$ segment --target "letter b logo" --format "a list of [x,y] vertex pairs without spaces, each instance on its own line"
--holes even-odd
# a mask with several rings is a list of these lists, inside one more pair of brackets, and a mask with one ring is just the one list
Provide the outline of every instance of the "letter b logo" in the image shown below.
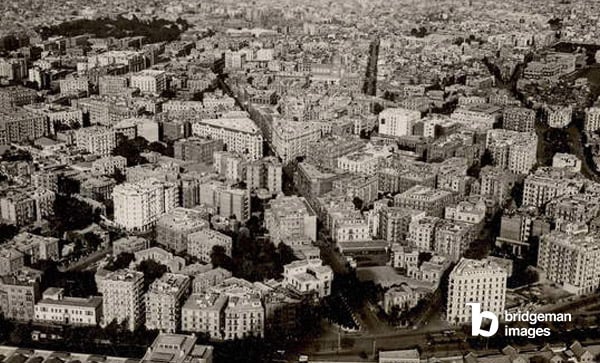
[[[489,311],[481,311],[481,307],[479,303],[468,303],[465,305],[471,306],[472,314],[472,335],[475,336],[492,337],[498,330],[499,324],[498,317],[493,313]],[[488,330],[481,329],[483,318],[489,319],[491,322],[490,326]]]

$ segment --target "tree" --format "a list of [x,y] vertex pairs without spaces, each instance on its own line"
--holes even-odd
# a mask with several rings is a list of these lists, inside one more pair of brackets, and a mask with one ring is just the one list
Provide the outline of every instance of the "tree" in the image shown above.
[[162,276],[168,270],[166,266],[156,262],[152,260],[143,260],[136,269],[144,274],[144,291],[148,291],[149,287],[154,281]]
[[81,201],[72,197],[58,194],[56,197],[54,204],[54,215],[47,217],[56,235],[60,236],[63,232],[82,229],[100,220],[100,211]]
[[126,177],[120,169],[115,169],[115,170],[111,176],[111,178],[113,178],[117,184],[120,184],[126,181]]
[[214,245],[210,256],[211,258],[211,263],[214,269],[220,267],[232,271],[232,261],[231,257],[226,254],[226,250],[224,246],[218,245]]
[[117,134],[117,147],[113,150],[112,154],[116,156],[122,156],[126,158],[128,166],[133,166],[145,163],[147,161],[140,155],[148,146],[148,142],[145,138],[141,137],[137,137],[133,139],[128,139],[121,134]]
[[360,210],[362,210],[364,203],[362,199],[358,197],[354,197],[352,201],[355,207],[355,209]]
[[110,261],[105,267],[105,269],[111,271],[115,271],[121,269],[128,268],[130,264],[135,258],[134,254],[126,252],[122,252],[124,253],[121,253]]
[[0,244],[12,239],[18,232],[20,230],[15,225],[7,224],[0,224]]

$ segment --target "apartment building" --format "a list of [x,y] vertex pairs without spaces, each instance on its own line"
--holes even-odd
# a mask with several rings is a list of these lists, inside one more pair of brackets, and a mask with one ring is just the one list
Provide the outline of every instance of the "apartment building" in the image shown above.
[[479,303],[482,311],[489,311],[495,314],[501,319],[505,306],[507,273],[506,270],[490,260],[477,260],[462,258],[454,268],[450,274],[446,313],[446,320],[452,324],[464,324],[471,323],[471,307],[466,304],[470,303]]
[[33,321],[35,317],[35,303],[39,300],[40,296],[39,288],[42,276],[41,271],[25,268],[8,275],[0,276],[0,312],[6,319],[27,322]]
[[420,185],[416,185],[404,192],[394,196],[394,206],[404,208],[419,210],[426,212],[429,216],[443,217],[445,208],[453,203],[455,199],[455,195],[451,192],[446,190],[436,189]]
[[386,108],[378,114],[379,133],[386,136],[392,136],[396,137],[403,136],[412,135],[414,124],[421,118],[421,114],[419,111],[400,108]]
[[187,254],[196,258],[205,263],[211,263],[211,255],[214,247],[219,246],[223,247],[226,255],[232,257],[232,238],[220,232],[207,228],[205,228],[188,235],[187,242]]
[[245,180],[248,189],[252,190],[265,189],[272,195],[279,195],[282,191],[282,164],[276,157],[267,157],[256,161],[250,162],[246,164],[246,176]]
[[90,126],[92,127],[83,128],[76,130],[76,143],[77,147],[92,154],[104,157],[110,156],[113,150],[116,146],[116,134],[114,130],[108,127],[100,126]]
[[49,134],[49,126],[47,118],[43,115],[31,112],[21,108],[12,108],[0,108],[0,145],[7,145],[11,143],[19,143],[30,140],[34,140]]
[[426,212],[413,209],[398,207],[391,207],[385,206],[380,209],[379,216],[379,237],[391,244],[396,243],[404,243],[408,237],[409,227],[411,223],[426,216]]
[[114,214],[114,219],[115,223],[130,231],[147,231],[151,229],[162,215],[171,211],[178,205],[178,193],[176,184],[168,182],[161,182],[155,179],[146,179],[146,180],[134,183],[126,183],[115,186],[113,192]]
[[529,109],[522,107],[509,107],[503,110],[503,120],[502,125],[503,129],[521,132],[531,132],[535,131],[535,124],[536,114],[534,110]]
[[528,174],[537,162],[537,145],[538,139],[535,132],[521,132],[499,129],[496,129],[487,131],[486,148],[490,153],[494,165],[503,169],[507,169],[518,174]]
[[474,239],[473,226],[468,223],[445,220],[440,220],[440,222],[436,227],[434,245],[434,250],[436,254],[444,256],[453,261],[458,261],[462,256]]
[[190,291],[191,283],[190,277],[180,274],[166,273],[152,283],[146,295],[146,328],[150,330],[158,330],[162,332],[171,333],[178,331],[181,323],[181,309]]
[[306,156],[313,142],[318,141],[321,137],[321,128],[319,124],[308,122],[303,122],[284,120],[274,120],[272,126],[270,144],[275,154],[282,160],[283,164],[286,164],[301,156]]
[[133,331],[143,323],[145,318],[145,310],[143,290],[143,283],[144,277],[143,273],[137,271],[126,269],[112,272],[105,276],[102,282],[103,320],[103,325],[107,325],[114,321],[119,324],[125,322],[128,329]]
[[290,236],[304,236],[312,241],[316,241],[316,229],[317,219],[316,215],[308,203],[305,198],[296,196],[285,196],[281,195],[269,202],[269,208],[266,209],[264,214],[265,226],[268,231],[272,241],[277,245]]
[[174,144],[174,156],[175,158],[187,161],[192,161],[206,163],[212,163],[213,159],[213,154],[217,151],[223,150],[223,141],[216,139],[208,139],[196,137],[178,140]]
[[167,89],[166,72],[158,70],[143,70],[139,72],[132,75],[130,79],[130,87],[139,89],[141,93],[159,95]]
[[188,247],[188,237],[194,233],[209,228],[210,224],[204,217],[203,213],[197,210],[184,208],[176,208],[165,214],[158,219],[156,225],[156,240],[158,244],[176,253],[181,253],[186,251]]
[[92,173],[96,175],[113,175],[116,171],[120,171],[125,176],[125,170],[127,166],[127,159],[124,157],[118,155],[116,156],[106,156],[96,160],[92,164]]
[[582,178],[578,178],[574,173],[565,169],[560,169],[548,167],[538,168],[533,174],[527,176],[524,182],[523,205],[528,206],[534,206],[542,209],[548,202],[560,196],[567,195],[572,195],[578,193],[582,188],[584,183]]
[[439,224],[440,218],[436,217],[426,216],[425,217],[413,220],[408,227],[408,234],[407,239],[409,246],[414,246],[419,251],[433,251],[434,246],[436,226]]
[[600,236],[595,233],[569,233],[555,230],[542,236],[539,244],[537,265],[545,274],[548,279],[572,294],[581,295],[592,293],[597,290],[600,285],[600,270],[597,262],[600,257]]
[[248,157],[251,160],[257,160],[263,157],[263,137],[260,130],[253,121],[246,117],[228,118],[224,117],[219,119],[205,119],[193,123],[191,128],[193,135],[221,140],[228,151],[237,152]]

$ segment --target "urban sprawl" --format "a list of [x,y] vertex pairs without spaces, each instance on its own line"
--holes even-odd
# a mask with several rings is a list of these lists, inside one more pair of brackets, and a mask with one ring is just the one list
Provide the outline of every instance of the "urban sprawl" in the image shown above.
[[[0,0],[0,363],[83,363],[342,362],[416,363],[441,362],[572,363],[600,361],[600,2],[593,0],[346,0],[342,1],[128,0]],[[492,338],[471,336],[471,302],[499,317],[502,326]]]

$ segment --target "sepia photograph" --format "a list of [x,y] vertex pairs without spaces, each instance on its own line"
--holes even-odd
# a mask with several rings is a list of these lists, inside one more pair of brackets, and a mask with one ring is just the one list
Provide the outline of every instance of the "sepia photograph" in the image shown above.
[[0,363],[600,363],[600,0],[0,0]]

